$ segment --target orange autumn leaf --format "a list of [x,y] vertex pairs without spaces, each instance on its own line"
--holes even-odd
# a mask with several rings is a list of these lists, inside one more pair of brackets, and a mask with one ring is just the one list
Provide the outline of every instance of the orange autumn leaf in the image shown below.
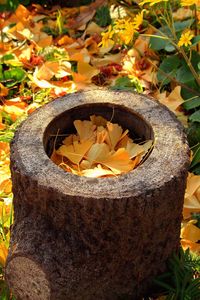
[[39,47],[44,48],[48,46],[51,46],[53,44],[53,40],[52,36],[45,35],[39,34],[39,35],[36,42]]
[[25,8],[26,7],[20,4],[17,8],[15,12],[16,17],[20,20],[23,20],[28,18],[30,14],[29,10]]
[[88,63],[82,61],[78,61],[77,67],[78,73],[78,74],[82,76],[82,78],[81,76],[82,81],[89,82],[91,81],[91,78],[99,73],[99,70],[94,67],[93,67]]
[[106,160],[109,154],[109,148],[107,144],[103,143],[99,144],[100,143],[97,143],[93,144],[87,154],[87,159],[90,163],[91,166],[94,163],[99,163],[103,161],[101,160]]
[[58,42],[57,42],[59,46],[71,44],[74,42],[74,41],[75,40],[67,35],[62,36],[64,37],[59,38]]
[[144,153],[145,151],[144,147],[142,145],[136,144],[132,142],[129,142],[128,140],[126,149],[129,154],[131,158],[133,158]]
[[0,85],[0,96],[2,97],[6,97],[8,95],[9,91],[9,89],[5,87],[1,82]]
[[189,173],[187,180],[187,185],[185,193],[184,205],[183,210],[183,215],[185,219],[189,218],[191,217],[191,213],[200,211],[200,177],[199,175],[195,175],[191,173]]
[[112,170],[114,174],[119,175],[119,174],[128,172],[132,170],[135,164],[134,163],[130,158],[130,157],[128,153],[124,148],[121,148],[116,151],[116,152],[112,154],[110,153],[107,158],[100,161],[102,165],[104,165],[108,168]]
[[106,129],[102,126],[98,126],[96,132],[96,143],[99,143],[100,144],[105,142],[108,138],[108,133]]
[[12,99],[4,101],[4,105],[9,106],[15,106],[21,109],[25,109],[26,108],[28,104],[25,102],[20,100],[20,98],[15,98],[13,99]]
[[93,136],[94,131],[95,127],[92,123],[91,121],[86,121],[88,120],[83,121],[79,120],[75,120],[74,123],[74,125],[77,131],[78,135],[80,139],[80,141],[84,141],[88,139],[91,139]]
[[2,267],[4,267],[6,262],[6,260],[8,253],[8,249],[2,241],[0,244],[0,263]]
[[67,145],[62,145],[56,152],[56,153],[69,159],[72,163],[77,164],[81,163],[80,162],[83,158],[85,154],[89,149],[92,145],[93,142],[89,140],[85,140],[85,141],[78,143],[79,142],[75,142],[71,145],[65,146]]
[[168,107],[169,109],[175,113],[176,113],[178,108],[181,106],[184,101],[182,97],[181,96],[181,88],[180,86],[176,86],[172,92],[171,92],[167,97],[166,92],[161,93],[161,94],[158,92],[154,95],[157,100]]
[[51,79],[54,75],[58,73],[59,69],[60,65],[59,67],[59,62],[50,61],[46,61],[39,69],[38,67],[37,78],[40,80],[47,80],[47,81]]
[[186,239],[181,239],[181,245],[185,251],[186,250],[189,248],[192,252],[196,252],[196,253],[200,254],[200,244],[198,243],[196,243]]
[[[109,122],[101,116],[91,115],[90,120],[75,120],[73,124],[78,134],[69,134],[63,141],[64,145],[60,146],[58,150],[53,152],[52,156],[52,160],[58,165],[66,171],[81,176],[93,177],[114,176],[122,174],[130,171],[136,167],[152,145],[152,141],[148,141],[142,145],[133,144],[132,140],[128,136],[128,130],[123,131],[122,127],[116,124]],[[133,150],[130,148],[134,146],[138,146],[137,151],[133,155]],[[127,149],[132,152],[132,158],[131,155],[127,150]],[[68,161],[62,161],[65,157]],[[123,143],[124,147],[120,147]]]
[[107,122],[108,136],[109,137],[105,140],[107,141],[109,145],[111,150],[113,150],[114,149],[116,145],[119,141],[122,135],[123,129],[122,131],[122,127],[117,124],[114,124],[110,122]]
[[188,240],[189,240],[195,243],[196,242],[200,241],[200,227],[199,229],[196,225],[195,227],[195,221],[193,220],[189,221],[181,230],[181,238]]
[[0,192],[6,193],[7,194],[11,193],[12,189],[12,182],[10,178],[4,180],[1,182],[0,180]]
[[101,116],[92,115],[91,117],[90,115],[90,119],[93,124],[97,126],[106,126],[107,122],[107,120]]
[[57,153],[56,150],[53,150],[52,154],[51,155],[51,159],[55,164],[60,165],[63,161],[63,160],[62,156]]

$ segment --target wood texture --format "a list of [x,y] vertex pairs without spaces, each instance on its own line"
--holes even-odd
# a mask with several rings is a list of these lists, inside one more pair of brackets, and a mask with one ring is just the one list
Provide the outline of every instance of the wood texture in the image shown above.
[[[168,109],[152,99],[145,96],[126,92],[117,92],[100,89],[72,94],[49,103],[32,114],[21,126],[15,135],[11,149],[11,167],[13,183],[15,222],[12,229],[11,244],[6,269],[6,278],[17,299],[87,300],[138,299],[150,290],[152,278],[165,269],[165,262],[172,252],[178,250],[182,210],[189,158],[189,149],[182,126]],[[66,173],[52,162],[49,158],[59,128],[59,134],[73,132],[73,119],[86,119],[93,113],[102,115],[113,122],[117,122],[144,140],[152,137],[155,141],[154,149],[144,163],[129,173],[113,178],[87,178]],[[56,144],[60,143],[59,137]]]

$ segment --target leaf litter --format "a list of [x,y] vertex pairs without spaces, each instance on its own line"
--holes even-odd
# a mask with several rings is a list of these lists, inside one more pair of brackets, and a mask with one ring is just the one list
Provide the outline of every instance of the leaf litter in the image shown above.
[[147,154],[153,147],[153,141],[151,140],[146,141],[139,144],[134,143],[133,139],[129,137],[129,130],[123,130],[121,126],[116,123],[112,123],[101,116],[92,115],[89,120],[75,120],[73,124],[76,130],[76,134],[70,134],[62,141],[62,145],[56,150],[55,148],[51,156],[52,161],[66,171],[80,176],[91,177],[108,177],[117,176],[131,171],[139,165]]

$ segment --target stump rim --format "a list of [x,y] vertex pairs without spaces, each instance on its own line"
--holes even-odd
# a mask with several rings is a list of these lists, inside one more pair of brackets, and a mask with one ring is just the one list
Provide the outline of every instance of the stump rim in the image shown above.
[[[110,91],[103,89],[83,91],[65,96],[47,104],[32,114],[20,127],[15,135],[11,148],[11,169],[17,169],[24,176],[32,176],[37,184],[47,188],[57,189],[65,195],[67,194],[76,196],[80,194],[83,197],[110,198],[122,198],[133,195],[140,195],[143,190],[148,191],[163,185],[177,177],[183,167],[189,167],[189,149],[183,127],[172,112],[151,98],[146,96],[128,92]],[[67,109],[86,103],[107,102],[106,98],[109,94],[113,98],[111,103],[117,104],[122,103],[132,109],[137,113],[142,115],[145,120],[150,123],[155,134],[156,146],[147,160],[136,169],[128,173],[119,176],[115,178],[92,178],[82,177],[66,173],[50,160],[45,152],[43,145],[43,138],[46,127],[58,114],[59,112],[63,112],[63,105]],[[173,161],[173,166],[166,170],[165,169],[169,161],[166,156],[172,156],[175,152],[178,158]],[[32,135],[29,134],[30,130],[35,121],[37,123],[37,127]],[[167,140],[168,146],[161,159],[159,155],[163,150],[163,146],[165,146]],[[164,129],[165,127],[166,141],[161,136],[160,132]],[[21,158],[15,161],[15,153],[17,153]],[[172,131],[173,135],[167,135],[167,129]],[[27,139],[24,147],[22,147],[22,140]],[[155,174],[159,166],[161,167],[160,173]],[[164,120],[165,124],[163,128],[161,120]],[[34,154],[34,150],[38,150],[38,154]],[[34,164],[29,163],[34,158]],[[31,148],[33,155],[29,154]],[[74,190],[75,186],[78,190]],[[35,148],[34,144],[38,145]]]

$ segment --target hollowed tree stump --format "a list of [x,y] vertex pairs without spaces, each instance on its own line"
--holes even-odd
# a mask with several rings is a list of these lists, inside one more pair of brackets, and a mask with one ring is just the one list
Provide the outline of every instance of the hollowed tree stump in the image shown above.
[[[164,270],[166,260],[179,246],[179,237],[183,203],[189,157],[189,149],[182,126],[168,109],[157,102],[145,96],[126,92],[118,92],[99,90],[71,94],[48,104],[35,112],[21,125],[14,138],[11,149],[11,166],[13,183],[15,220],[12,230],[11,242],[6,269],[6,279],[17,299],[44,300],[48,299],[57,300],[93,300],[138,299],[149,290],[153,277]],[[80,177],[63,171],[49,159],[58,129],[60,134],[73,132],[73,120],[78,119],[88,119],[91,114],[100,115],[119,124],[144,140],[151,138],[155,140],[154,149],[145,162],[134,170],[124,175],[112,178],[92,178]],[[58,137],[57,145],[61,142]]]

